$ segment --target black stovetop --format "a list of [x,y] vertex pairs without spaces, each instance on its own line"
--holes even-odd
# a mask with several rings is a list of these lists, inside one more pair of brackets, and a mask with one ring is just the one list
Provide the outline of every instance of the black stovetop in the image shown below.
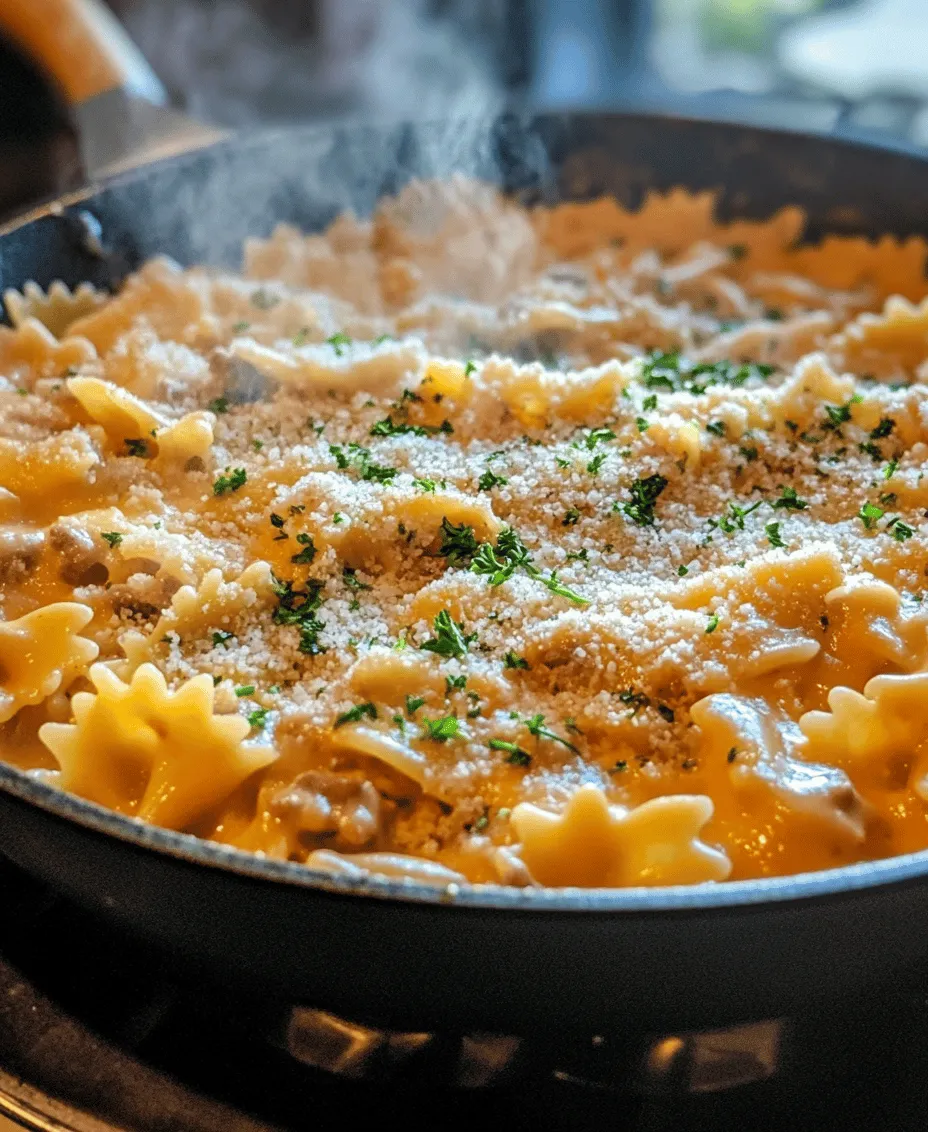
[[523,1129],[772,1130],[784,1129],[903,1130],[928,1128],[928,995],[919,992],[837,1006],[827,1016],[758,1024],[702,1035],[616,1035],[581,1040],[554,1034],[520,1038],[484,1035],[387,1034],[267,998],[255,989],[215,986],[174,958],[159,955],[67,903],[5,864],[0,874],[0,1111],[35,1127],[100,1131],[100,1124],[133,1132],[177,1129],[249,1132],[270,1128],[344,1127],[396,1113],[407,1128],[459,1126]]

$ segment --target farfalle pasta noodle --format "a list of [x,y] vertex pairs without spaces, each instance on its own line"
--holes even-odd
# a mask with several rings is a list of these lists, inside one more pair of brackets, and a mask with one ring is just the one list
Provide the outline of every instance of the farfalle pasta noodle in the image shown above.
[[57,279],[52,282],[47,291],[32,282],[27,282],[21,292],[8,288],[2,296],[7,315],[13,327],[24,327],[31,319],[41,323],[56,340],[64,337],[72,323],[98,309],[106,301],[107,295],[86,282],[73,290]]
[[58,602],[40,608],[13,621],[0,621],[0,723],[10,720],[22,707],[39,704],[87,669],[99,652],[95,643],[80,635],[92,618],[92,610],[76,602]]
[[712,194],[652,193],[636,211],[608,199],[527,211],[486,184],[414,182],[367,220],[343,215],[319,235],[284,227],[248,243],[243,274],[151,261],[115,293],[29,286],[5,297],[12,326],[0,334],[0,754],[85,798],[137,818],[340,875],[400,877],[411,883],[613,887],[713,883],[818,869],[928,847],[928,730],[922,719],[928,652],[926,507],[928,341],[924,242],[833,237],[802,245],[803,214],[789,207],[766,221],[717,222]]
[[45,723],[39,730],[39,737],[59,762],[62,787],[90,800],[170,828],[183,828],[221,803],[250,776],[270,764],[277,755],[271,746],[244,743],[250,729],[246,720],[237,715],[219,716],[213,713],[214,685],[208,674],[194,677],[174,691],[168,689],[163,675],[154,665],[143,664],[126,684],[102,664],[93,665],[88,673],[96,692],[78,692],[72,697],[73,724]]

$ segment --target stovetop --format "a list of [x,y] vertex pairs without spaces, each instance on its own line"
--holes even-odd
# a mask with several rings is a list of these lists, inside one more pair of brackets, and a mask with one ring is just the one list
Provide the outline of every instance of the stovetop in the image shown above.
[[4,863],[0,873],[0,1112],[33,1128],[102,1132],[108,1128],[153,1132],[180,1128],[197,1132],[343,1127],[395,1113],[408,1129],[456,1126],[549,1129],[711,1130],[892,1129],[897,1132],[928,1127],[928,992],[836,1006],[828,1015],[791,1020],[762,1020],[730,1030],[698,1034],[569,1036],[393,1034],[264,996],[256,989],[215,986],[176,958],[160,955],[64,901]]

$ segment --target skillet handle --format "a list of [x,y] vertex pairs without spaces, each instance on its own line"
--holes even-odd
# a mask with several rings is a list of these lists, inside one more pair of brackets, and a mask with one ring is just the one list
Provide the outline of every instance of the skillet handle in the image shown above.
[[0,29],[55,80],[70,105],[75,106],[111,91],[120,90],[161,106],[168,100],[164,87],[118,21],[101,0],[0,0]]

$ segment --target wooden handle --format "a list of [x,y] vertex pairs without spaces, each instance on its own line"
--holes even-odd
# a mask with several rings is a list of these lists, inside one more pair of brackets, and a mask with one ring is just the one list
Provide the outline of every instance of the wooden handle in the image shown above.
[[74,106],[113,89],[125,89],[149,101],[160,104],[166,101],[165,89],[116,18],[100,0],[0,0],[0,32],[5,33],[55,80],[69,102]]

